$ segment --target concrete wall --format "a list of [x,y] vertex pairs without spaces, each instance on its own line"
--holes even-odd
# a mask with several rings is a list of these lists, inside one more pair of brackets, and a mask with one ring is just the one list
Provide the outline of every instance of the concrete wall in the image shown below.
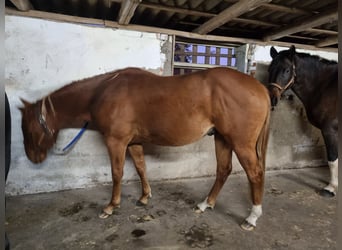
[[[69,154],[63,156],[55,154],[56,150],[51,150],[49,157],[44,163],[36,165],[29,162],[24,152],[21,128],[21,116],[16,107],[20,105],[19,97],[34,101],[72,81],[129,66],[141,67],[158,74],[170,75],[172,71],[172,37],[162,34],[128,31],[27,18],[11,16],[6,16],[5,30],[6,34],[5,45],[6,78],[5,87],[10,100],[12,115],[12,162],[5,192],[10,195],[53,191],[91,186],[100,183],[111,182],[110,165],[106,149],[99,134],[93,131],[87,131],[80,141]],[[303,112],[292,103],[282,102],[278,108],[281,112],[272,112],[272,129],[267,162],[268,169],[319,165],[323,163],[324,153],[322,142],[314,129],[310,127],[302,116]],[[214,175],[216,170],[213,137],[206,137],[196,143],[181,147],[160,147],[146,144],[145,149],[149,180],[154,180]],[[56,145],[56,149],[65,146],[78,131],[70,128],[61,132]],[[128,156],[124,172],[124,181],[138,179],[130,158]],[[242,170],[234,156],[234,172]]]

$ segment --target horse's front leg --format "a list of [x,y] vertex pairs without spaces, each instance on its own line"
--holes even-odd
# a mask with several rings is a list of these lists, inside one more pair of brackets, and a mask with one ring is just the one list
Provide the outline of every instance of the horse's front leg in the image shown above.
[[105,139],[109,154],[111,163],[112,180],[113,182],[112,196],[111,200],[108,205],[104,208],[102,212],[99,216],[101,218],[107,218],[112,214],[114,209],[120,207],[121,195],[121,182],[123,174],[123,170],[127,145],[127,144],[122,142],[122,140],[119,140],[113,137],[109,137]]
[[320,195],[326,197],[333,197],[336,195],[338,188],[338,138],[338,134],[337,129],[332,128],[328,128],[326,129],[322,129],[322,133],[326,146],[328,162],[328,164],[330,171],[330,180],[329,184],[320,191]]
[[320,190],[319,194],[322,196],[327,197],[333,197],[336,195],[338,188],[338,159],[337,159],[333,161],[328,161],[328,165],[330,170],[330,181],[328,185],[321,190]]
[[128,148],[130,154],[133,160],[136,170],[137,171],[141,181],[142,187],[142,195],[138,201],[137,200],[137,205],[139,206],[143,205],[147,205],[148,201],[148,198],[152,197],[150,185],[149,185],[146,173],[146,166],[145,162],[143,149],[142,145],[136,145],[138,144],[134,145],[130,145]]

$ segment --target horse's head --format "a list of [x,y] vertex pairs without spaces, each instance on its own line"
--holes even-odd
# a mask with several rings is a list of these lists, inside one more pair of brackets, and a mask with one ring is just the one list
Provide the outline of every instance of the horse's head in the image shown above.
[[[32,104],[26,101],[22,100],[24,107],[20,108],[22,115],[22,129],[24,140],[24,145],[26,154],[29,159],[34,163],[40,163],[45,160],[48,151],[54,144],[56,140],[57,136],[57,132],[55,131],[54,124],[55,112],[49,96],[37,102]],[[49,103],[49,113],[48,111],[46,101],[47,98]]]
[[274,47],[271,47],[270,54],[273,59],[268,69],[269,75],[269,86],[271,101],[272,106],[276,106],[279,98],[280,98],[282,93],[291,87],[292,84],[294,83],[296,74],[294,61],[295,51],[295,47],[291,46],[289,50],[282,51],[278,53]]

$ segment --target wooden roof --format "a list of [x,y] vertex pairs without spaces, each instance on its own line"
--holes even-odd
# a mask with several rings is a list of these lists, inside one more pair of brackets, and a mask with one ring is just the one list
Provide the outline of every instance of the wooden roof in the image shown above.
[[19,15],[36,17],[40,18],[84,23],[91,23],[106,26],[166,33],[175,35],[184,39],[197,39],[219,43],[248,43],[281,45],[288,46],[293,43],[298,47],[304,48],[337,51],[338,41],[338,0],[209,0],[48,0],[6,0],[6,15]]

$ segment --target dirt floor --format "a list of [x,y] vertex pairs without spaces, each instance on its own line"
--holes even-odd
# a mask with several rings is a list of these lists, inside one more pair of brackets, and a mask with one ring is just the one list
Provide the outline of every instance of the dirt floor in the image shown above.
[[263,208],[263,215],[258,221],[257,228],[251,232],[243,231],[239,225],[248,214],[251,207],[247,178],[243,173],[230,176],[219,196],[215,208],[198,215],[193,210],[194,206],[205,198],[215,178],[154,182],[151,183],[153,197],[146,207],[137,207],[135,203],[140,194],[140,182],[123,184],[121,208],[107,219],[99,219],[98,215],[101,209],[109,200],[111,193],[111,186],[107,185],[90,188],[43,194],[7,197],[6,228],[13,250],[96,249],[164,249],[170,250],[199,248],[220,249],[337,249],[337,198],[322,198],[316,193],[317,189],[323,187],[329,178],[329,171],[327,167],[296,170],[268,171],[267,175]]

